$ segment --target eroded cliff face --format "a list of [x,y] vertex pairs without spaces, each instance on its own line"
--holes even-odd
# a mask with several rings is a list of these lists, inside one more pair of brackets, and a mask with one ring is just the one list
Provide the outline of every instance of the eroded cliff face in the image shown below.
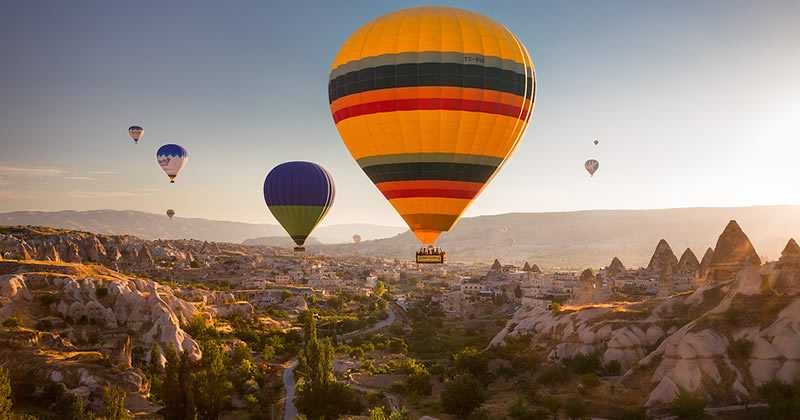
[[113,332],[132,336],[138,346],[149,348],[155,345],[161,348],[171,344],[177,351],[186,352],[194,360],[202,357],[199,345],[180,328],[200,312],[196,306],[175,296],[172,289],[150,280],[130,277],[102,268],[69,263],[45,263],[0,261],[0,272],[13,274],[0,275],[0,318],[5,319],[11,316],[23,317],[33,322],[46,318],[56,318],[58,323],[77,326],[70,332],[81,330],[78,326],[89,325],[94,326],[106,333]]
[[648,390],[642,402],[646,407],[659,407],[670,403],[681,389],[703,393],[712,402],[722,404],[756,398],[757,387],[774,378],[791,383],[800,373],[800,295],[795,288],[785,286],[786,278],[775,265],[746,265],[736,275],[734,280],[701,288],[696,291],[640,303],[597,306],[565,307],[559,314],[543,309],[521,309],[508,324],[492,341],[492,345],[501,345],[507,337],[522,334],[533,335],[535,344],[546,346],[552,360],[572,357],[577,354],[600,353],[604,363],[619,361],[625,373],[622,382]]
[[253,267],[262,261],[264,257],[274,255],[273,250],[265,247],[254,248],[235,244],[223,244],[211,243],[194,240],[144,240],[130,235],[105,235],[35,226],[19,226],[0,228],[0,258],[19,260],[38,260],[45,261],[101,264],[112,269],[134,274],[157,275],[170,275],[177,270],[196,271],[206,269],[215,264],[219,265],[227,263],[232,267]]

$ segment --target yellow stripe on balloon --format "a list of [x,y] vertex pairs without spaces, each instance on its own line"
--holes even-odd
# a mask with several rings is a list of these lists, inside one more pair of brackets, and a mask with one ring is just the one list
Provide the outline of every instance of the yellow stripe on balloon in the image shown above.
[[444,153],[489,156],[505,158],[517,143],[521,130],[526,125],[516,118],[500,115],[477,112],[442,110],[418,110],[414,111],[399,111],[364,115],[347,119],[339,122],[336,127],[355,160],[370,156],[377,156],[407,153]]
[[345,42],[331,65],[332,70],[343,64],[366,57],[407,52],[430,51],[461,51],[467,54],[480,54],[486,56],[494,56],[523,63],[528,61],[520,50],[518,42],[505,27],[487,18],[464,10],[446,7],[419,7],[397,11],[381,17],[362,27]]
[[389,200],[401,216],[405,214],[436,214],[459,215],[464,211],[471,201],[471,199],[439,198],[430,197],[421,197],[417,198],[399,198]]

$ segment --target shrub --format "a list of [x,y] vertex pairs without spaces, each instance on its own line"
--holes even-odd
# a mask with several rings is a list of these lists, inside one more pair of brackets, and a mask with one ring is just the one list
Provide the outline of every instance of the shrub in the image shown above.
[[48,331],[52,330],[53,327],[52,323],[48,320],[39,320],[35,325],[35,329],[41,331]]
[[768,412],[770,419],[792,419],[796,418],[797,413],[800,413],[800,382],[793,385],[786,384],[774,378],[760,387],[759,392],[767,402],[769,406]]
[[8,328],[17,328],[21,326],[22,324],[19,318],[15,316],[11,316],[2,322],[2,326]]
[[749,358],[752,353],[754,343],[746,338],[741,338],[732,341],[728,348],[728,353],[731,358],[735,360],[745,360]]
[[582,375],[580,379],[580,383],[587,389],[591,389],[596,387],[600,385],[600,379],[598,375],[593,373]]
[[128,413],[124,405],[126,394],[122,389],[114,386],[108,386],[103,389],[103,399],[106,416],[106,419],[111,420],[126,420],[131,418]]
[[561,312],[562,308],[562,304],[558,302],[552,302],[550,305],[550,311],[551,309],[552,313],[557,314]]
[[45,306],[49,306],[54,303],[58,302],[58,298],[56,295],[52,294],[44,294],[40,296],[39,295],[38,299],[41,304]]
[[578,397],[574,397],[567,400],[564,406],[566,413],[569,418],[574,420],[587,418],[589,414],[588,406],[583,400]]
[[605,376],[618,376],[622,374],[622,368],[621,363],[617,360],[612,360],[603,366],[603,372]]
[[10,377],[8,370],[4,367],[0,367],[0,418],[5,419],[10,417],[12,408],[12,391]]
[[459,418],[466,418],[474,411],[483,404],[486,399],[486,393],[481,383],[472,374],[464,374],[458,376],[447,382],[441,396],[441,403],[444,411],[454,415]]
[[683,390],[682,389],[672,402],[670,408],[670,413],[680,419],[701,419],[705,418],[705,412],[706,400],[701,396],[697,396]]
[[544,385],[554,385],[561,384],[567,382],[570,378],[569,371],[560,366],[550,366],[541,371],[536,380],[539,384]]
[[599,353],[595,352],[596,353],[584,354],[577,354],[571,358],[564,359],[562,363],[571,371],[578,374],[586,374],[601,371],[601,357]]

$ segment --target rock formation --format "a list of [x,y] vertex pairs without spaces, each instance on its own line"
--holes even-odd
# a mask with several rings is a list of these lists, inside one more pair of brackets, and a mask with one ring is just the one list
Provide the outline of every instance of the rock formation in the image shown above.
[[696,281],[699,274],[700,264],[692,250],[687,248],[682,255],[672,276],[673,278],[673,292],[683,292],[695,288]]
[[736,221],[731,220],[718,238],[711,261],[708,274],[705,283],[714,284],[733,280],[737,272],[742,269],[745,265],[760,265],[761,262],[759,257],[746,234],[742,230]]
[[626,271],[625,267],[618,257],[615,256],[607,268],[607,273],[610,277],[614,277],[623,275]]
[[[617,360],[625,371],[621,383],[623,387],[648,390],[640,404],[652,408],[663,408],[670,404],[681,389],[704,395],[712,406],[723,406],[758,398],[758,387],[771,379],[792,383],[800,373],[800,295],[787,293],[797,284],[795,273],[800,273],[800,246],[790,240],[775,267],[760,267],[748,239],[734,223],[725,229],[714,253],[710,274],[731,279],[711,283],[691,293],[675,294],[638,303],[627,303],[598,307],[587,306],[558,313],[544,308],[521,308],[492,342],[493,346],[502,345],[508,336],[531,335],[532,347],[548,351],[551,360],[569,358],[579,354],[601,353],[603,365]],[[771,271],[778,295],[763,286],[765,275]],[[696,262],[686,252],[677,267],[694,267]],[[740,353],[733,343],[752,344],[752,352]],[[781,273],[790,273],[781,279]]]
[[793,295],[800,293],[800,248],[794,239],[790,239],[782,252],[779,260],[775,265],[775,273],[771,282],[773,289],[782,294]]
[[678,260],[667,241],[663,239],[661,239],[658,244],[650,261],[646,269],[649,272],[653,275],[658,276],[662,271],[668,267],[674,271],[674,269],[678,262]]

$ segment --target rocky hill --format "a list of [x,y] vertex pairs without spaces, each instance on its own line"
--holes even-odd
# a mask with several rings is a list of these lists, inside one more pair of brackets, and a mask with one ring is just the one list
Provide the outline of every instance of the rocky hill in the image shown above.
[[[496,258],[519,265],[527,261],[534,262],[543,268],[565,268],[580,269],[605,266],[616,255],[629,266],[647,266],[653,244],[664,238],[677,250],[704,250],[713,245],[712,239],[718,234],[718,227],[735,218],[752,235],[751,239],[756,248],[769,259],[776,260],[786,242],[787,236],[800,236],[800,206],[759,206],[735,208],[697,208],[650,210],[603,210],[551,213],[522,213],[463,218],[451,232],[444,233],[437,245],[447,250],[450,261],[477,261],[489,263]],[[320,247],[321,252],[333,255],[347,255],[354,254],[398,258],[412,258],[419,245],[409,232],[390,238],[363,242],[359,244],[331,245]]]
[[493,340],[491,345],[502,346],[510,336],[532,335],[537,346],[543,347],[552,360],[562,360],[580,354],[598,354],[604,366],[619,363],[623,373],[624,393],[639,404],[652,408],[665,407],[682,389],[701,394],[714,405],[724,405],[758,398],[757,387],[774,378],[790,383],[800,375],[800,249],[793,240],[789,241],[777,262],[761,265],[746,235],[732,221],[717,241],[706,284],[695,291],[641,302],[565,307],[559,313],[543,308],[522,308]]
[[[5,213],[0,214],[0,225],[34,225],[93,232],[101,234],[118,235],[134,235],[144,239],[182,239],[186,238],[207,241],[240,243],[251,238],[274,236],[286,237],[286,233],[280,226],[273,224],[255,224],[180,217],[180,214],[171,220],[164,215],[133,211],[96,210],[94,211],[73,211],[41,212],[29,211]],[[406,230],[400,227],[360,224],[344,224],[338,225],[321,226],[316,229],[313,237],[323,243],[351,243],[353,234],[358,233],[363,239],[375,239],[393,236]]]

